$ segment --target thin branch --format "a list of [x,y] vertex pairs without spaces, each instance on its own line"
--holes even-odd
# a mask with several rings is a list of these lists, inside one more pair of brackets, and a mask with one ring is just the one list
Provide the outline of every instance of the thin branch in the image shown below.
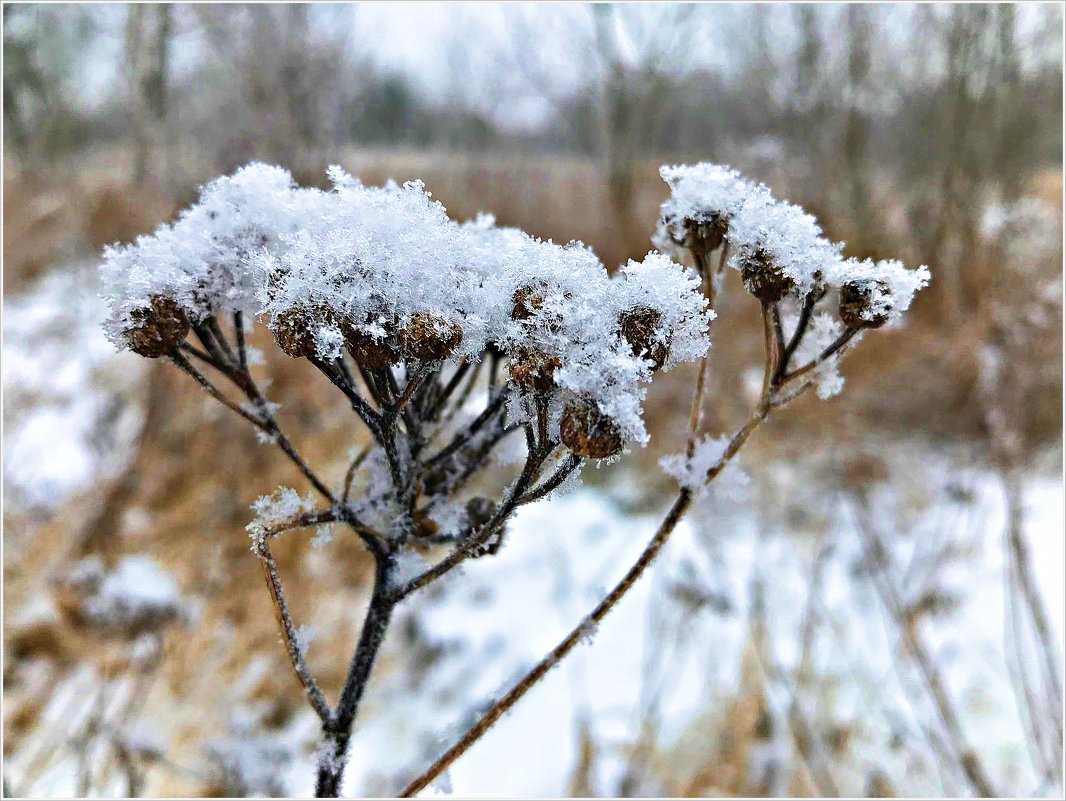
[[807,373],[843,348],[863,331],[860,328],[848,328],[832,343],[819,354],[816,358],[799,368],[784,375],[778,385],[783,385]]
[[228,398],[212,384],[177,350],[169,355],[173,362],[182,370],[194,378],[200,386],[218,402],[247,420],[259,429],[265,429],[265,422],[238,405]]
[[[447,402],[469,371],[474,363],[470,361],[465,361],[457,367],[448,382],[437,394],[433,401],[432,407],[427,415],[427,419],[436,419],[440,412],[445,406]],[[479,371],[482,361],[477,361],[475,369]]]
[[[431,441],[441,434],[452,420],[464,409],[468,400],[477,384],[484,359],[475,366],[471,372],[463,390],[447,412],[440,416],[443,409],[435,409],[431,419],[436,419],[440,418],[440,422],[429,439]],[[494,390],[490,386],[488,392],[491,399]]]
[[491,518],[476,532],[459,544],[457,548],[439,562],[395,591],[394,598],[398,601],[441,577],[473,554],[493,536],[499,527],[515,509],[518,500],[535,478],[546,455],[538,450],[531,427],[527,426],[527,458],[523,471],[512,487],[507,498],[498,508]]
[[525,494],[516,502],[516,506],[521,506],[541,499],[556,489],[580,466],[582,459],[575,454],[571,454],[560,463],[555,473],[541,484]]
[[384,640],[395,604],[390,598],[391,564],[387,558],[377,558],[374,587],[358,644],[353,655],[337,706],[328,725],[323,727],[327,742],[320,755],[316,785],[316,796],[321,797],[338,797],[354,722],[381,644]]
[[289,609],[276,563],[265,540],[261,546],[259,555],[263,566],[265,579],[273,602],[279,627],[285,639],[293,669],[307,693],[310,704],[324,725],[330,724],[332,720],[332,713],[322,691],[306,663],[303,651],[298,644],[296,632]]
[[179,349],[184,351],[195,357],[206,364],[225,373],[225,368],[218,364],[213,357],[186,341],[179,344]]
[[370,407],[367,403],[358,393],[354,386],[346,382],[343,377],[338,371],[316,357],[307,359],[336,386],[337,386],[348,399],[352,408],[376,438],[380,438],[382,433],[381,428],[381,416]]
[[773,379],[773,384],[779,384],[788,368],[792,358],[796,350],[807,330],[816,303],[825,292],[816,286],[806,295],[797,324],[790,338],[785,346],[781,360]]
[[242,373],[248,373],[248,358],[242,312],[238,311],[233,314],[233,323],[237,346],[239,367]]
[[222,351],[230,364],[238,364],[238,361],[219,325],[213,314],[207,317],[205,322],[208,329],[212,334],[219,347]]
[[497,413],[501,410],[509,394],[505,390],[499,392],[488,404],[484,411],[462,431],[456,434],[448,445],[426,461],[428,467],[439,463],[450,456],[460,448]]
[[220,369],[224,369],[232,365],[216,341],[210,328],[207,323],[210,318],[205,318],[205,320],[191,323],[192,329],[204,347],[216,362],[220,365]]
[[437,361],[428,361],[420,364],[413,375],[409,378],[406,386],[402,393],[397,400],[393,413],[394,415],[404,409],[426,378],[440,368],[441,362]]
[[349,499],[352,485],[356,472],[370,452],[372,447],[370,443],[361,449],[351,462],[345,476],[343,486],[342,501],[346,503]]

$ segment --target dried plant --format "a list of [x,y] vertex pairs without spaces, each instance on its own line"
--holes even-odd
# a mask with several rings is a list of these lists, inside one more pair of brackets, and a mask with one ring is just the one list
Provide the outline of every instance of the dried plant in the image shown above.
[[[641,404],[652,373],[700,358],[687,452],[665,463],[682,485],[677,499],[643,554],[612,592],[463,738],[404,792],[411,794],[427,785],[596,626],[653,561],[698,493],[717,476],[766,417],[815,385],[823,398],[840,390],[839,359],[865,332],[898,318],[928,278],[927,270],[908,271],[899,263],[842,259],[842,246],[826,241],[813,218],[725,168],[702,164],[662,170],[673,194],[664,206],[657,244],[665,251],[692,257],[693,270],[656,251],[610,276],[593,253],[577,242],[564,247],[494,226],[491,217],[457,225],[418,183],[371,188],[331,167],[332,191],[296,188],[285,171],[255,164],[207,185],[198,204],[132,247],[108,250],[104,270],[112,312],[106,328],[114,343],[147,357],[169,359],[290,459],[315,491],[305,497],[287,487],[253,504],[257,515],[248,528],[263,569],[292,665],[323,728],[315,792],[338,796],[360,702],[396,605],[468,560],[498,552],[514,511],[573,481],[587,460],[615,460],[631,443],[647,443]],[[305,660],[308,632],[293,619],[271,544],[277,536],[343,524],[360,539],[376,564],[373,587],[361,634],[336,705],[331,705]],[[246,328],[255,318],[266,323],[283,353],[308,362],[349,405],[371,438],[334,482],[300,456],[256,376],[260,356],[246,344]],[[766,360],[762,393],[748,420],[729,439],[698,442],[710,323],[726,264],[737,270],[762,308]],[[817,310],[826,297],[839,302],[835,315]]]

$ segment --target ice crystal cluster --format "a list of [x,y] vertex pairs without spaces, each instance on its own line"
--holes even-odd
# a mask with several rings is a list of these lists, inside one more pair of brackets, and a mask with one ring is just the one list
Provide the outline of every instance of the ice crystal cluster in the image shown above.
[[[843,245],[826,239],[816,220],[799,207],[775,198],[766,186],[746,180],[737,171],[718,164],[700,163],[681,166],[664,166],[660,172],[672,193],[663,205],[654,243],[667,253],[688,250],[699,258],[722,246],[728,247],[728,265],[741,274],[747,290],[765,305],[781,304],[781,315],[795,323],[805,302],[810,305],[807,322],[795,353],[802,361],[817,361],[815,372],[819,397],[827,398],[838,393],[843,385],[835,357],[816,358],[847,330],[875,329],[896,320],[909,308],[916,292],[930,281],[927,267],[909,270],[898,260],[873,261],[842,257]],[[838,298],[836,314],[814,311],[814,305],[830,291]]]
[[671,190],[671,197],[663,204],[655,242],[663,250],[706,247],[710,251],[724,241],[730,248],[729,265],[741,273],[748,289],[760,299],[772,303],[787,297],[802,298],[815,288],[836,289],[844,299],[852,299],[850,310],[841,309],[842,320],[851,327],[876,327],[899,317],[910,305],[915,293],[930,280],[927,267],[909,270],[897,260],[873,261],[842,257],[843,244],[827,240],[815,219],[797,206],[775,198],[767,187],[744,179],[737,171],[717,164],[702,163],[682,166],[665,166],[659,171]]
[[282,522],[314,508],[314,497],[310,494],[302,498],[294,489],[287,487],[279,487],[272,495],[259,497],[251,506],[256,516],[247,528],[253,541],[253,550],[262,543],[269,530],[270,525]]
[[590,250],[577,242],[562,246],[496,225],[489,216],[464,225],[453,222],[419,182],[370,188],[335,167],[329,170],[332,191],[297,188],[285,170],[254,163],[205,187],[200,202],[134,245],[107,250],[104,271],[111,314],[106,328],[114,344],[151,356],[163,355],[188,333],[188,322],[237,311],[266,321],[287,353],[332,363],[347,349],[355,360],[375,370],[420,360],[459,361],[479,358],[488,349],[510,354],[513,383],[526,392],[555,393],[553,425],[558,426],[566,400],[581,399],[613,422],[627,441],[647,440],[641,417],[642,386],[654,369],[692,360],[706,352],[709,312],[694,274],[658,253],[627,265],[613,278]]

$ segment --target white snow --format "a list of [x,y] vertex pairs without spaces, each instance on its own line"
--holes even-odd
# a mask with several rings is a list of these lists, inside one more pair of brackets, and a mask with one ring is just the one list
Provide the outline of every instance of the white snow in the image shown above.
[[99,326],[107,311],[96,295],[96,273],[90,264],[77,264],[55,269],[20,296],[4,296],[2,377],[4,396],[4,436],[3,471],[6,504],[19,509],[50,510],[121,471],[130,455],[130,445],[141,427],[142,409],[132,401],[139,390],[144,364],[129,354],[117,358]]
[[104,576],[98,590],[85,601],[85,610],[88,616],[98,623],[116,629],[136,627],[148,620],[163,620],[177,617],[181,610],[181,597],[177,584],[171,575],[151,557],[139,554],[126,556],[119,561],[113,571]]
[[271,524],[282,522],[314,508],[314,495],[310,492],[302,498],[297,491],[288,487],[279,487],[272,495],[260,497],[251,505],[256,517],[246,527],[253,542],[252,549],[257,552],[270,528]]
[[737,172],[725,166],[702,162],[697,164],[662,167],[660,173],[671,189],[671,196],[661,205],[661,223],[653,243],[662,249],[672,250],[685,245],[685,223],[718,219],[728,224],[725,240],[730,246],[729,265],[738,270],[758,255],[769,257],[771,264],[795,283],[790,293],[801,298],[819,282],[837,290],[846,283],[858,282],[871,290],[871,305],[861,313],[869,319],[881,314],[895,320],[909,307],[915,293],[929,282],[930,274],[925,266],[912,271],[896,260],[879,261],[842,259],[843,244],[829,241],[814,218],[796,205],[774,198],[767,186],[747,181]]

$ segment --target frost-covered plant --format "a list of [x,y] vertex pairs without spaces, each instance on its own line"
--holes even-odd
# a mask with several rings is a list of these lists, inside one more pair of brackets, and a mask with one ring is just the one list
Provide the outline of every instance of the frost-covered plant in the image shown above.
[[[695,359],[707,352],[710,312],[697,275],[656,252],[611,276],[593,253],[577,242],[562,246],[496,227],[489,216],[464,225],[453,222],[418,182],[372,189],[332,167],[330,191],[297,188],[286,171],[255,163],[207,185],[198,204],[131,246],[107,250],[104,268],[110,340],[145,357],[170,359],[220,402],[257,427],[261,441],[275,444],[296,464],[314,490],[305,497],[288,487],[256,502],[249,533],[264,567],[293,665],[323,726],[324,741],[316,791],[324,795],[338,794],[358,704],[395,605],[468,559],[493,553],[501,546],[507,520],[521,506],[544,498],[575,475],[586,460],[613,460],[630,444],[647,442],[641,406],[652,373]],[[376,560],[376,579],[364,629],[338,703],[331,707],[305,661],[307,635],[293,620],[269,543],[282,533],[334,524],[350,526]],[[341,479],[331,483],[301,457],[278,423],[277,406],[267,399],[253,373],[253,353],[246,343],[246,328],[254,319],[266,323],[283,353],[305,361],[343,395],[370,435],[371,444],[356,452]],[[495,481],[495,495],[473,494],[471,486]],[[499,482],[513,461],[521,462],[512,481]],[[434,564],[427,559],[443,547],[446,555]]]
[[697,495],[722,474],[755,429],[771,414],[815,386],[823,399],[838,393],[844,384],[838,370],[840,358],[867,332],[898,320],[930,275],[925,267],[910,272],[899,261],[862,261],[842,258],[843,245],[827,240],[815,220],[798,207],[775,198],[767,187],[750,182],[735,171],[719,165],[704,163],[689,166],[665,167],[660,172],[672,191],[663,207],[653,243],[662,250],[693,261],[711,306],[723,288],[726,265],[740,273],[745,288],[761,305],[764,339],[763,389],[748,419],[731,436],[699,438],[707,359],[700,361],[689,424],[690,436],[686,452],[662,459],[661,465],[680,485],[678,495],[656,532],[626,574],[569,634],[479,718],[446,752],[405,788],[401,796],[410,797],[426,787],[458,758],[554,666],[584,640],[628,592],[658,555]]
[[[111,313],[105,330],[116,345],[151,358],[167,357],[290,458],[314,489],[306,497],[287,487],[257,502],[249,533],[264,568],[292,664],[323,727],[316,792],[338,795],[353,725],[375,658],[396,605],[467,560],[498,551],[510,516],[521,506],[544,498],[577,475],[583,462],[615,459],[630,443],[647,443],[641,405],[652,373],[706,356],[712,308],[726,263],[737,270],[762,307],[767,357],[761,403],[735,436],[697,448],[695,439],[670,469],[683,483],[679,498],[639,563],[593,613],[410,791],[428,784],[551,666],[582,640],[650,564],[699,488],[717,476],[763,418],[816,383],[823,397],[839,391],[838,359],[864,332],[899,318],[929,274],[906,271],[900,263],[843,260],[842,247],[825,239],[813,218],[725,167],[704,164],[662,170],[671,190],[655,242],[664,250],[692,256],[693,270],[656,251],[610,275],[593,253],[578,242],[561,247],[494,224],[491,216],[458,225],[418,182],[372,188],[331,167],[332,190],[298,189],[284,170],[254,163],[205,187],[200,202],[135,245],[107,250],[104,271]],[[331,524],[345,524],[360,538],[376,563],[375,581],[362,632],[337,704],[331,707],[304,659],[309,636],[292,618],[270,544],[275,537],[300,528],[318,531]],[[343,395],[369,434],[370,445],[355,452],[341,480],[327,481],[299,455],[253,375],[253,352],[246,346],[246,329],[255,319],[266,323],[283,353],[305,361]],[[696,435],[707,362],[701,362],[690,428]],[[838,304],[835,315],[815,308],[831,293]],[[492,494],[473,494],[472,483],[493,484]],[[497,480],[516,461],[513,481]]]

